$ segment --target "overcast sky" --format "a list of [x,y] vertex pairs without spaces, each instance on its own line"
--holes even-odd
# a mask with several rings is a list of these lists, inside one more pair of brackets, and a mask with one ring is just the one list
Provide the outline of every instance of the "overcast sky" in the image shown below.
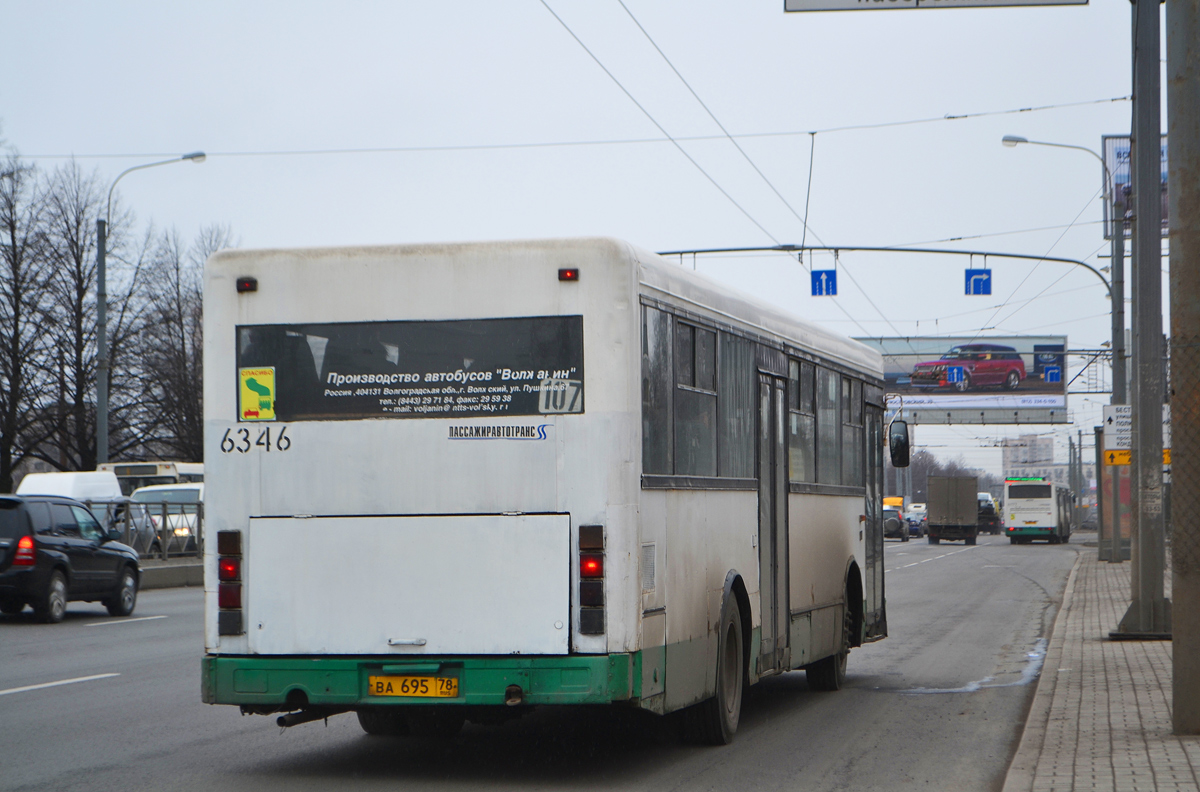
[[[132,174],[118,188],[139,219],[192,236],[204,224],[228,224],[243,247],[292,247],[596,235],[614,235],[651,250],[801,243],[809,216],[808,243],[861,246],[912,244],[1067,257],[1106,267],[1108,246],[1101,236],[1100,165],[1084,152],[999,144],[1005,134],[1099,149],[1102,134],[1128,134],[1131,92],[1129,2],[1097,0],[1086,6],[783,13],[783,2],[599,0],[308,3],[0,2],[0,140],[50,170],[72,155],[107,183],[128,166],[198,150],[209,153],[204,164],[183,163]],[[992,260],[994,295],[965,297],[961,257],[846,252],[839,257],[840,296],[812,298],[806,269],[783,254],[697,259],[699,271],[850,335],[1065,334],[1072,349],[1095,349],[1109,337],[1109,302],[1095,275],[1059,264]],[[999,450],[979,447],[1019,429],[920,429],[918,443],[999,472]],[[1108,396],[1071,396],[1071,411],[1087,436]],[[743,156],[690,90],[740,144]]]

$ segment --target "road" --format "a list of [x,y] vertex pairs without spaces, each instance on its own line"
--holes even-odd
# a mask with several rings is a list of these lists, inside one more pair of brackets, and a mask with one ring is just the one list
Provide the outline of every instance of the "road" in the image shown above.
[[719,749],[682,744],[670,719],[607,708],[567,711],[542,708],[521,721],[488,728],[471,724],[450,744],[364,736],[352,713],[282,731],[265,717],[240,717],[236,708],[207,706],[199,702],[202,594],[193,588],[143,592],[133,619],[111,619],[99,605],[73,604],[62,625],[36,625],[30,615],[0,618],[0,790],[238,790],[379,789],[496,790],[576,788],[646,790],[975,790],[998,789],[1021,730],[1049,629],[1080,545],[1011,545],[1003,538],[981,537],[979,545],[886,542],[889,639],[851,652],[847,688],[835,693],[810,693],[802,671],[771,678],[749,690],[735,744]]

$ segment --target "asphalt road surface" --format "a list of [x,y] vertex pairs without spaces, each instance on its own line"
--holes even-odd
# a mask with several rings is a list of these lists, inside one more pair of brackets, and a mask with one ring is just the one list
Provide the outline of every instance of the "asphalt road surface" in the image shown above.
[[1010,545],[1005,538],[981,537],[978,545],[886,542],[886,585],[891,638],[851,652],[847,688],[835,693],[810,693],[802,671],[768,679],[748,690],[739,731],[732,746],[706,749],[681,743],[673,719],[608,708],[564,710],[542,708],[520,721],[487,727],[471,724],[451,743],[365,736],[352,713],[282,731],[270,717],[240,716],[236,708],[203,705],[199,699],[202,594],[194,588],[143,592],[133,619],[111,619],[99,605],[72,604],[62,625],[34,624],[31,614],[0,618],[0,790],[193,790],[464,789],[795,790],[998,790],[1018,739],[1039,671],[1044,648],[1072,563],[1082,546]]

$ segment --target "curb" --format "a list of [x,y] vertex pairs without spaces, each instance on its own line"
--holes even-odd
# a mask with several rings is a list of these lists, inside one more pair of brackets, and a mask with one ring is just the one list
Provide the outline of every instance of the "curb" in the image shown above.
[[1037,765],[1045,743],[1047,728],[1057,682],[1057,675],[1047,680],[1047,669],[1055,668],[1060,664],[1064,641],[1055,641],[1056,632],[1063,617],[1072,607],[1077,574],[1083,562],[1083,552],[1079,552],[1073,565],[1066,584],[1062,601],[1051,629],[1047,652],[1034,696],[1017,750],[1006,774],[1002,792],[1024,792],[1033,788]]
[[141,577],[138,590],[143,590],[195,586],[202,586],[204,581],[204,567],[202,563],[159,566],[142,567],[140,571]]

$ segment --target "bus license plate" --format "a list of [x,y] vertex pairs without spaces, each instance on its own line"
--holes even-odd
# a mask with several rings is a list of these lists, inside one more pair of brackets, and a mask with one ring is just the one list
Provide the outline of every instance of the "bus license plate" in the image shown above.
[[368,677],[369,687],[368,694],[374,696],[429,697],[444,697],[453,698],[458,696],[458,679],[450,677],[410,676],[373,676]]

